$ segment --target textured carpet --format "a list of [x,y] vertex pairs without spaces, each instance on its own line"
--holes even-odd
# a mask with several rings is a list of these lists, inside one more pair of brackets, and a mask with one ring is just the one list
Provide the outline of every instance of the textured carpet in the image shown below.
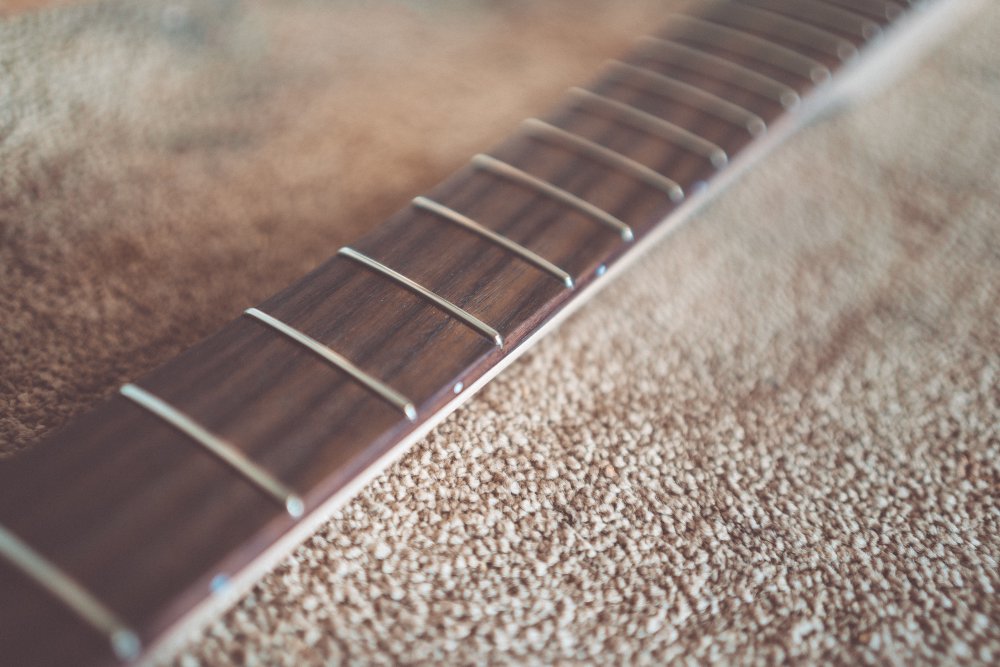
[[[805,130],[659,247],[366,489],[230,611],[171,659],[177,665],[375,663],[775,662],[990,663],[1000,659],[1000,223],[1000,129],[1000,7],[993,6],[914,72],[872,100]],[[518,118],[543,109],[651,25],[655,3],[502,3],[417,5],[305,3],[104,5],[9,18],[0,28],[0,60],[10,73],[0,113],[0,372],[0,436],[9,455],[301,273],[507,131]]]

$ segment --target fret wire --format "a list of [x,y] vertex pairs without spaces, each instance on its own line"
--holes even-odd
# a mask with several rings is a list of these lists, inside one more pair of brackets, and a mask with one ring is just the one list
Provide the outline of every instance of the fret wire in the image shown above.
[[[823,0],[824,4],[834,5],[849,9],[860,14],[864,14],[879,15],[880,17],[891,21],[896,19],[905,12],[904,6],[896,2],[889,0]],[[880,7],[880,10],[874,9],[873,5]]]
[[671,18],[671,25],[686,28],[683,37],[711,46],[718,46],[779,68],[817,83],[824,82],[830,78],[830,69],[815,59],[766,39],[749,33],[743,30],[722,26],[707,20],[683,14],[673,14]]
[[[823,51],[829,55],[844,61],[856,56],[858,52],[855,44],[830,31],[798,18],[790,17],[771,10],[730,0],[721,12],[712,14],[712,21],[731,25],[724,18],[735,17],[739,20],[745,19],[740,27],[766,33],[772,37],[794,41],[800,46]],[[747,25],[745,20],[758,21],[757,25]]]
[[471,161],[473,165],[496,176],[502,177],[535,190],[546,196],[573,207],[588,216],[618,232],[624,242],[631,242],[634,237],[632,230],[628,225],[613,215],[565,190],[498,159],[485,154],[476,154]]
[[410,289],[461,321],[494,343],[496,347],[503,348],[503,338],[499,332],[462,308],[400,273],[364,254],[349,247],[344,247],[337,251],[339,255],[352,259]]
[[711,54],[700,49],[675,42],[670,39],[646,36],[639,39],[640,46],[655,47],[656,52],[643,54],[648,57],[668,65],[681,66],[706,76],[722,80],[756,94],[764,96],[777,102],[787,109],[795,108],[800,103],[800,96],[793,88],[773,78],[745,67],[725,58]]
[[0,524],[0,555],[15,567],[58,600],[94,629],[107,637],[113,652],[121,660],[131,660],[138,656],[142,647],[138,634],[130,628],[113,612],[67,573],[32,548],[5,527]]
[[[760,116],[738,105],[693,85],[652,70],[648,68],[619,61],[609,61],[612,75],[620,78],[626,83],[647,92],[663,96],[680,103],[685,104],[706,112],[723,120],[743,127],[752,135],[756,136],[766,131],[766,124]],[[624,74],[641,79],[644,85],[630,81]]]
[[532,136],[543,139],[554,140],[591,158],[602,161],[616,169],[627,172],[651,186],[665,192],[672,201],[677,202],[684,200],[684,190],[677,182],[642,164],[615,151],[576,134],[537,119],[528,119],[522,123]]
[[839,7],[834,7],[818,0],[798,0],[794,3],[790,3],[772,0],[740,0],[738,1],[772,10],[779,13],[795,16],[811,23],[818,24],[858,36],[864,39],[871,39],[881,34],[881,27],[875,22],[861,15]]
[[249,308],[243,313],[258,320],[302,345],[348,375],[387,402],[402,410],[409,421],[415,421],[417,417],[416,408],[410,400],[386,384],[367,373],[338,353],[314,339],[257,308]]
[[516,255],[527,262],[548,273],[562,282],[567,289],[574,289],[574,280],[569,273],[522,245],[492,230],[449,207],[423,196],[418,196],[411,202],[414,207],[433,213],[439,217],[459,225]]
[[264,469],[250,459],[237,448],[212,433],[170,404],[137,385],[129,383],[120,388],[120,393],[180,431],[220,459],[285,508],[286,512],[293,518],[300,518],[304,511],[304,504],[301,498]]
[[627,104],[584,89],[575,87],[568,92],[579,100],[618,114],[619,119],[644,132],[658,136],[708,159],[714,167],[720,168],[728,163],[728,156],[725,150],[716,144],[666,120]]

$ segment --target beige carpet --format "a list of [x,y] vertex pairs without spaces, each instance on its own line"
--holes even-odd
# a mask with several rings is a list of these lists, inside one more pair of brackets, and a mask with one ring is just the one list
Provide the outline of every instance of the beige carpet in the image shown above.
[[[759,662],[991,663],[1000,660],[1000,219],[1000,129],[1000,7],[993,6],[914,73],[866,104],[808,129],[662,245],[382,476],[173,661],[179,665],[259,665],[436,663]],[[0,28],[0,58],[10,69],[0,113],[0,437],[11,454],[302,272],[503,134],[521,117],[543,109],[649,26],[656,2],[584,3],[274,3],[108,4],[9,19]]]

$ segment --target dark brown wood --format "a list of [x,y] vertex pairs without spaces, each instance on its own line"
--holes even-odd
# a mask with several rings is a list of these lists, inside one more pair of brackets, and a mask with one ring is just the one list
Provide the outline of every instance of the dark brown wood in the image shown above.
[[[353,245],[476,315],[504,334],[503,350],[413,293],[348,259],[334,257],[259,307],[327,345],[414,400],[423,421],[449,402],[455,382],[471,385],[569,302],[587,293],[599,266],[612,264],[632,248],[611,230],[564,204],[470,167],[462,170],[427,195],[524,245],[571,272],[578,285],[567,291],[559,281],[470,232],[425,211],[405,209]],[[136,629],[148,645],[210,594],[213,577],[237,573],[294,525],[278,505],[177,430],[118,395],[25,454],[0,463],[0,523],[68,573]],[[401,412],[291,340],[248,317],[235,317],[220,331],[136,382],[240,449],[304,497],[309,511],[343,488],[415,428]],[[115,662],[105,639],[0,558],[0,662],[19,665],[89,665]],[[518,133],[490,153],[589,201],[631,225],[639,241],[677,207],[662,192],[558,145]],[[621,124],[615,118],[568,101],[547,120],[640,161],[679,182],[689,192],[716,173],[705,158]],[[591,89],[683,126],[737,154],[753,139],[745,129],[653,93],[621,77],[601,77]],[[770,123],[785,112],[778,103],[682,67],[670,67],[637,52],[630,61],[691,83],[748,108]],[[748,65],[805,93],[814,83],[736,54],[721,44],[710,50]],[[810,53],[834,69],[839,63],[820,52]],[[686,35],[668,26],[665,33],[683,43]],[[705,16],[720,16],[723,9],[708,6]]]

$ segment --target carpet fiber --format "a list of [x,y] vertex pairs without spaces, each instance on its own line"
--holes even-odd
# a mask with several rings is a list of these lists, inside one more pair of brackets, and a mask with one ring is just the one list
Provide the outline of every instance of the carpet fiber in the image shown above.
[[[992,6],[913,72],[873,99],[806,129],[646,257],[368,487],[228,612],[164,665],[290,665],[339,663],[775,662],[990,663],[1000,659],[1000,260],[1000,129],[1000,56],[995,49],[1000,7]],[[290,281],[509,131],[518,118],[545,110],[566,86],[583,81],[652,24],[662,2],[584,3],[551,3],[145,3],[107,3],[22,15],[0,23],[0,61],[12,75],[0,84],[0,310],[0,440],[12,456],[115,389]]]

